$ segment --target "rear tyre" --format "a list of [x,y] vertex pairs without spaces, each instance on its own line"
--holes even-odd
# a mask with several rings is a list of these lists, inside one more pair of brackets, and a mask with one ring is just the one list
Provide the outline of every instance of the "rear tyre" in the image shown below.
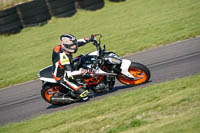
[[41,91],[41,95],[44,100],[49,103],[55,105],[59,105],[51,102],[51,97],[57,94],[61,91],[62,87],[60,85],[56,84],[46,84],[44,85],[43,86]]
[[129,85],[138,85],[143,84],[149,81],[149,80],[151,76],[150,70],[144,65],[136,62],[132,62],[129,68],[129,73],[133,75],[135,78],[133,79],[126,76],[122,74],[119,74],[117,77],[117,78],[121,83]]

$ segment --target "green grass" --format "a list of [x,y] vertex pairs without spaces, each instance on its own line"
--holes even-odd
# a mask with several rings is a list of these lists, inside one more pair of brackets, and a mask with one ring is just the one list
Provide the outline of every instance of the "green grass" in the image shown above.
[[[116,52],[120,56],[160,45],[162,45],[179,40],[183,40],[189,38],[197,36],[200,34],[200,0],[127,0],[126,2],[114,3],[107,1],[103,9],[95,11],[90,11],[78,10],[77,14],[70,18],[52,19],[48,23],[48,24],[41,27],[26,28],[19,34],[8,36],[0,36],[0,43],[1,47],[0,52],[1,53],[0,60],[1,65],[0,66],[0,88],[31,80],[37,78],[36,75],[41,68],[51,64],[51,59],[52,49],[58,44],[59,36],[64,33],[70,33],[75,35],[79,38],[87,37],[94,33],[102,33],[104,37],[102,42],[107,44],[107,50]],[[79,53],[90,52],[95,49],[90,43],[86,46],[79,49]]]
[[115,94],[98,101],[93,101],[72,109],[64,110],[60,111],[50,114],[43,115],[39,117],[19,123],[10,124],[0,127],[0,133],[123,133],[186,133],[199,133],[200,129],[200,84],[199,86],[200,78],[200,74],[189,77],[178,79],[159,84],[153,85],[147,87]]
[[0,10],[3,10],[14,6],[21,3],[30,1],[32,0],[0,0]]

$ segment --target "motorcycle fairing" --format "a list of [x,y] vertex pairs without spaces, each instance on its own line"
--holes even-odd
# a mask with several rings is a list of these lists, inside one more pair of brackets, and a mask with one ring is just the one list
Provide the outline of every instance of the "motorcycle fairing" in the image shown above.
[[99,68],[95,70],[95,74],[98,75],[111,75],[116,76],[118,74],[114,73],[108,73]]
[[45,82],[56,83],[58,82],[53,78],[52,71],[52,66],[53,65],[49,66],[40,70],[40,73],[39,71],[38,76],[40,79],[41,80]]
[[40,80],[45,82],[56,83],[58,82],[53,78],[49,78],[41,77]]
[[133,75],[129,73],[129,68],[131,64],[131,61],[126,59],[122,59],[121,67],[120,67],[122,71],[120,72],[130,78],[134,78],[134,76]]
[[[123,74],[129,77],[130,78],[134,78],[134,76],[133,75],[129,73],[129,68],[131,64],[131,61],[126,59],[122,59],[121,66],[122,67],[120,67],[122,71],[120,72]],[[95,51],[89,54],[90,55],[97,55],[98,53],[98,51]],[[111,73],[107,73],[108,75]],[[102,71],[101,70],[101,72],[102,72]],[[105,74],[105,73],[104,72],[104,74]]]
[[89,53],[89,55],[98,55],[98,51],[94,51],[94,52]]

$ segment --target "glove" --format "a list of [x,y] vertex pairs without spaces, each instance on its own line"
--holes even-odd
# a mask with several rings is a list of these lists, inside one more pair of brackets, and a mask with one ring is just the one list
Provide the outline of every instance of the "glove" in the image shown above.
[[81,74],[83,75],[87,74],[87,69],[81,68]]
[[96,36],[95,35],[91,35],[91,37],[89,39],[90,42],[96,41]]
[[81,74],[84,75],[89,75],[87,76],[94,74],[94,70],[92,69],[81,69]]
[[91,74],[94,74],[95,72],[93,68],[89,68],[87,72]]
[[91,37],[85,38],[83,39],[87,42],[92,42],[96,41],[96,36],[94,35],[89,36]]

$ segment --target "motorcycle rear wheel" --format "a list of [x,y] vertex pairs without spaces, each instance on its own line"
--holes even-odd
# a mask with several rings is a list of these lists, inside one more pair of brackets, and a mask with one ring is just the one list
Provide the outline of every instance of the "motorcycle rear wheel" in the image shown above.
[[121,74],[117,75],[117,79],[122,83],[128,85],[138,85],[148,82],[151,76],[150,70],[144,65],[136,62],[132,62],[129,68],[129,73],[133,75],[135,78],[133,79],[128,77],[123,74]]
[[44,100],[49,103],[55,105],[59,105],[51,102],[51,97],[57,93],[59,93],[60,89],[61,91],[61,86],[54,84],[56,85],[51,84],[47,84],[43,86],[41,91],[41,95]]

